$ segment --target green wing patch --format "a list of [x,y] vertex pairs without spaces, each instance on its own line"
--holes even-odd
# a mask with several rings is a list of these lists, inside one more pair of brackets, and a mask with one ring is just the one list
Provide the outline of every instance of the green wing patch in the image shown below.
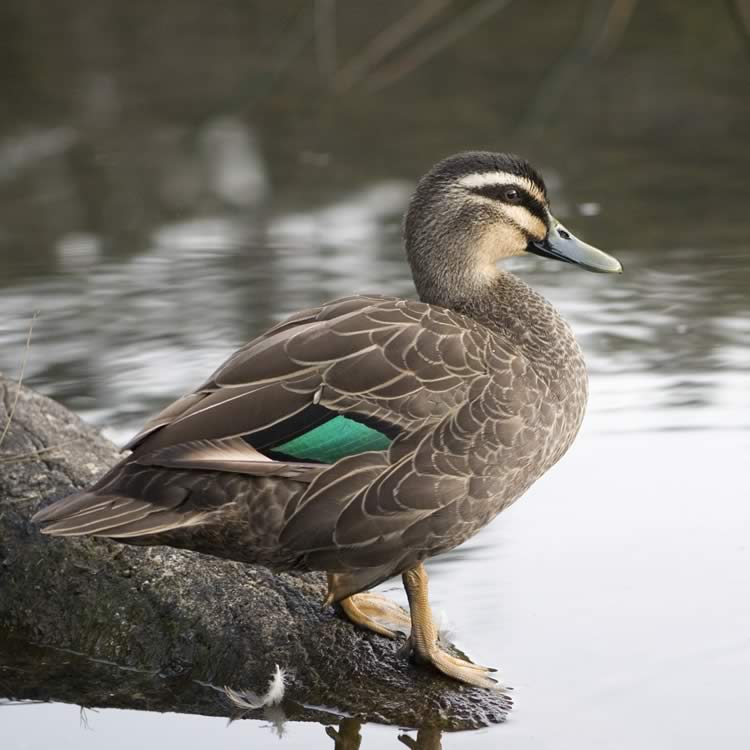
[[377,430],[341,415],[338,416],[287,442],[273,447],[274,452],[281,453],[299,460],[313,461],[323,463],[333,463],[344,457],[368,451],[378,451],[387,449],[392,440]]

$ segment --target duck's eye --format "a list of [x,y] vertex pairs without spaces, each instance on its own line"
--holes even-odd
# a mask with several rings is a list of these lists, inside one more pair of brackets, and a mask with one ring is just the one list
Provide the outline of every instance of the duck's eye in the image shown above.
[[517,189],[513,188],[506,188],[503,192],[502,197],[505,202],[516,204],[521,202],[521,194]]

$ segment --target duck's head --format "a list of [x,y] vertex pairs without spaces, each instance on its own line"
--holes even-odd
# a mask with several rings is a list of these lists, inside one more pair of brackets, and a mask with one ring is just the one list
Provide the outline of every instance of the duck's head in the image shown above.
[[623,269],[618,260],[579,239],[554,218],[550,211],[546,187],[540,175],[528,162],[513,155],[485,152],[466,152],[448,158],[438,163],[421,179],[411,200],[405,222],[405,245],[420,296],[425,301],[437,300],[449,291],[445,286],[460,287],[450,290],[456,294],[468,294],[497,276],[497,261],[529,253],[570,263],[594,272],[619,273]]

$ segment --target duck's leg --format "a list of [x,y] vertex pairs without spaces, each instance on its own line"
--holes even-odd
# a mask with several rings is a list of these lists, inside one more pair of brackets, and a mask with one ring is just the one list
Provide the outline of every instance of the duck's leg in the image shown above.
[[[357,625],[389,638],[398,638],[396,630],[408,635],[410,631],[410,616],[402,607],[379,594],[367,593],[358,593],[342,599],[339,603],[344,613],[351,622]],[[335,577],[329,574],[329,602],[334,598],[333,592],[335,588]]]
[[438,639],[438,632],[433,620],[428,598],[428,576],[422,563],[402,574],[403,581],[409,601],[412,627],[408,645],[409,649],[414,652],[420,661],[428,662],[441,672],[459,681],[480,687],[491,688],[498,686],[498,682],[488,675],[496,670],[478,665],[451,655],[441,648]]

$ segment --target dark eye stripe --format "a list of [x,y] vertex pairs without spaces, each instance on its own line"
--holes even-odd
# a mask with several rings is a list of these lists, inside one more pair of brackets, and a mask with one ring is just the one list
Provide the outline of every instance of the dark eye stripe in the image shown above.
[[534,215],[542,221],[546,223],[546,208],[542,203],[523,188],[515,184],[491,184],[478,187],[469,188],[471,192],[477,195],[504,202],[504,195],[507,190],[511,189],[517,191],[520,196],[520,201],[515,201],[510,205],[522,205]]

